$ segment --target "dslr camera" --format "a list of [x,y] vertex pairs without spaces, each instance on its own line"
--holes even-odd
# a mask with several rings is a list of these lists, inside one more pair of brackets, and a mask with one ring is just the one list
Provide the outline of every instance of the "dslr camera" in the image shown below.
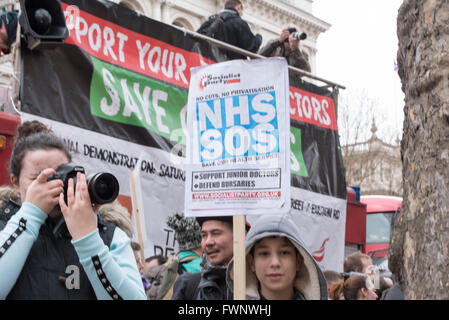
[[[115,200],[119,193],[119,184],[114,175],[104,172],[96,173],[86,177],[89,195],[92,204],[104,204],[109,203]],[[76,177],[78,172],[85,174],[85,171],[83,167],[72,163],[67,163],[59,166],[57,169],[55,174],[48,177],[47,181],[58,179],[62,180],[64,185],[64,199],[67,204],[67,191],[69,178],[73,178],[75,188],[76,184]]]
[[[291,36],[292,36],[299,40],[305,40],[307,38],[307,34],[304,32],[300,32],[295,28],[288,28],[288,30]],[[284,41],[287,42],[288,42],[288,38]]]

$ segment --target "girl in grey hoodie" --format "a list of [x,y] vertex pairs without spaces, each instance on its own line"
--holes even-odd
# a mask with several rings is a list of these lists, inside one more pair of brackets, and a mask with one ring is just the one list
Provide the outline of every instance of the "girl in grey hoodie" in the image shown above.
[[[265,215],[259,218],[252,226],[246,237],[246,299],[251,300],[269,300],[273,299],[294,300],[328,300],[326,281],[320,268],[304,245],[299,235],[299,231],[295,224],[288,215]],[[229,288],[233,289],[233,261],[231,261],[227,271],[227,280]]]

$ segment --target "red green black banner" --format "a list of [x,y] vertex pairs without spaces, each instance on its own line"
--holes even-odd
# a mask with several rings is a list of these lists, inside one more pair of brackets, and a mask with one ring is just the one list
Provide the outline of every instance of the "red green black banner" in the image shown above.
[[[206,41],[200,40],[171,26],[137,14],[125,7],[105,1],[85,0],[62,1],[70,34],[65,43],[51,50],[22,50],[22,69],[21,92],[22,111],[31,114],[141,145],[156,148],[170,152],[176,146],[182,145],[177,152],[183,157],[186,125],[186,108],[191,67],[224,61],[218,49]],[[292,186],[336,198],[346,199],[345,175],[339,142],[335,103],[328,90],[304,81],[297,75],[290,74],[291,156]]]

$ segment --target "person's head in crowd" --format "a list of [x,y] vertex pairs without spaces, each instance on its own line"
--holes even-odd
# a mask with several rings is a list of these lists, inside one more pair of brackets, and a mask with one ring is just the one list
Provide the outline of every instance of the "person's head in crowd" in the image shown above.
[[[60,215],[61,213],[57,206],[59,202],[59,196],[63,191],[63,184],[62,180],[56,179],[45,183],[49,176],[56,173],[56,169],[62,164],[67,163],[71,161],[71,155],[62,139],[58,137],[48,128],[43,123],[36,121],[28,121],[19,126],[13,150],[10,159],[10,180],[12,185],[19,194],[22,203],[26,201],[31,202],[37,206],[51,217],[54,218]],[[29,189],[32,184],[33,188]]]
[[211,217],[197,217],[196,219],[201,227],[201,246],[206,259],[213,265],[227,266],[233,256],[233,220],[232,216],[213,216]]
[[[292,299],[299,300],[311,300],[328,299],[326,281],[321,270],[309,252],[305,247],[299,235],[300,231],[288,215],[267,215],[259,218],[252,226],[246,237],[246,273],[247,277],[246,294],[248,299],[288,300]],[[228,285],[232,283],[233,262],[231,262],[227,273]]]
[[176,238],[178,242],[179,251],[186,251],[201,248],[201,227],[198,223],[195,218],[191,217],[184,217],[184,213],[174,213],[167,218],[167,226],[174,230]]
[[326,279],[326,280],[328,291],[329,297],[330,295],[330,289],[332,285],[341,281],[344,279],[342,273],[332,270],[324,270],[323,273]]
[[260,282],[260,293],[266,298],[270,300],[277,299],[288,300],[294,296],[294,281],[296,274],[300,269],[303,259],[301,255],[291,242],[285,237],[266,237],[256,242],[253,247],[248,257],[248,261],[250,265],[250,270],[255,273]]
[[345,300],[376,300],[378,296],[375,291],[375,287],[370,277],[366,275],[352,275],[344,281],[343,286],[343,294]]
[[145,271],[146,271],[151,267],[163,265],[167,260],[167,258],[162,255],[155,255],[145,259]]
[[329,299],[332,300],[345,300],[344,294],[343,291],[344,280],[340,280],[340,281],[332,283],[328,288]]
[[346,257],[344,261],[344,271],[345,273],[352,272],[356,272],[365,273],[371,275],[373,275],[375,270],[374,271],[373,263],[371,257],[359,251],[356,252],[351,254]]
[[143,266],[141,261],[140,254],[141,246],[136,242],[131,242],[131,246],[133,250],[137,266],[140,273],[142,276],[144,269],[143,271]]
[[239,0],[227,0],[224,5],[225,9],[232,8],[233,8],[238,11],[239,16],[242,16],[243,14],[243,5],[241,1]]

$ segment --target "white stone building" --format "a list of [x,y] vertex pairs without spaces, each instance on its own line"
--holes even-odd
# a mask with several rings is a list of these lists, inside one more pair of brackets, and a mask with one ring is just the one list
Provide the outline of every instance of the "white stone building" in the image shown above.
[[368,140],[361,142],[341,146],[346,172],[347,186],[359,186],[363,195],[383,195],[402,196],[402,166],[400,144],[399,138],[392,144],[383,141],[376,135],[377,129],[373,119],[371,130],[372,135]]
[[[308,37],[301,43],[302,49],[308,54],[312,72],[315,73],[316,67],[316,63],[317,41],[320,34],[330,28],[330,24],[314,16],[312,12],[313,0],[242,0],[244,8],[243,18],[250,26],[253,33],[260,33],[263,37],[263,44],[270,39],[277,37],[284,26],[289,23],[295,24],[303,31],[307,33]],[[223,9],[225,0],[111,0],[126,6],[144,15],[168,24],[173,24],[187,29],[193,31],[197,30],[204,21],[211,15]]]

